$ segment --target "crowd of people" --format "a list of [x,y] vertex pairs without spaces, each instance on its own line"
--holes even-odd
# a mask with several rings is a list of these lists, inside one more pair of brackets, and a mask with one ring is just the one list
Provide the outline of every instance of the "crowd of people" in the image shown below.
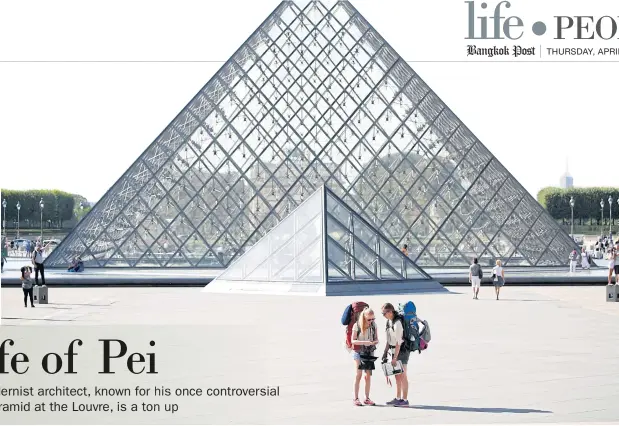
[[40,237],[35,240],[21,240],[17,241],[15,240],[7,241],[3,242],[3,245],[6,245],[6,250],[12,252],[12,256],[20,256],[31,257],[37,245],[42,243]]
[[[608,261],[608,285],[613,285],[613,273],[615,277],[614,285],[619,283],[619,240],[615,242],[610,238],[606,237],[604,238],[600,238],[596,244],[596,250],[602,251],[602,258]],[[569,255],[570,267],[570,273],[575,273],[580,258],[582,270],[590,270],[592,261],[591,254],[590,255],[583,246],[583,248],[580,254],[574,249]]]

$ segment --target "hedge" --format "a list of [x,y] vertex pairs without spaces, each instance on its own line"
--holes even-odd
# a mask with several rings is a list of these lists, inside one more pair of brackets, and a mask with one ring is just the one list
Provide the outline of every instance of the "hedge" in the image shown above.
[[[71,220],[74,216],[75,199],[76,197],[72,194],[58,190],[28,190],[24,191],[1,189],[1,195],[2,201],[7,200],[6,214],[7,226],[11,223],[17,220],[18,213],[16,206],[19,201],[21,208],[19,214],[20,223],[27,223],[31,226],[40,225],[41,215],[41,210],[39,204],[42,198],[44,203],[43,214],[43,222],[51,220],[54,225],[60,228],[63,221]],[[4,216],[4,208],[2,213]]]
[[604,222],[608,220],[610,211],[608,200],[609,196],[612,196],[613,200],[612,210],[614,219],[619,219],[619,205],[617,201],[619,198],[619,188],[614,188],[610,187],[606,188],[599,187],[589,188],[575,188],[565,189],[553,187],[548,187],[540,190],[537,197],[538,201],[549,213],[554,218],[558,220],[571,220],[571,215],[570,198],[574,197],[574,219],[582,221],[587,220],[600,222],[602,215],[600,201],[604,199]]

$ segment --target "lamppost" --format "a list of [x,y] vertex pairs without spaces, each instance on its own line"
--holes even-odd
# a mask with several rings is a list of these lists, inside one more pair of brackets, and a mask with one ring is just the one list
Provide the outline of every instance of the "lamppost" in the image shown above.
[[571,237],[573,241],[574,239],[574,210],[575,202],[573,197],[570,198],[571,215]]
[[41,244],[43,241],[43,213],[44,205],[43,198],[41,198],[39,205],[40,205],[41,217]]
[[603,238],[603,212],[604,206],[605,204],[603,198],[600,202],[601,210],[601,222],[602,220],[601,227],[601,235]]
[[79,222],[83,219],[84,213],[83,214],[84,209],[84,205],[83,202],[80,201],[79,206],[80,212],[78,218],[78,222]]
[[17,238],[19,238],[20,220],[20,213],[21,205],[19,201],[18,201],[16,206],[17,210]]
[[6,231],[6,213],[7,201],[5,198],[2,203],[3,211],[3,220],[4,234],[5,240],[7,236]]
[[614,200],[613,200],[612,196],[609,196],[608,200],[609,204],[609,239],[612,235],[612,204]]

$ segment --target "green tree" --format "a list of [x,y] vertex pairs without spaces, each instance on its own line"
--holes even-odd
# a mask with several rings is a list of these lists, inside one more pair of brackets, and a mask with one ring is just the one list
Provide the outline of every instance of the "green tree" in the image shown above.
[[[76,197],[85,200],[84,197],[78,196],[59,190],[30,190],[20,191],[16,190],[0,189],[0,195],[3,201],[7,200],[6,215],[7,225],[16,222],[18,215],[17,207],[18,201],[21,207],[19,214],[19,218],[20,224],[25,223],[32,227],[37,227],[41,226],[41,212],[44,223],[49,222],[55,227],[61,228],[64,221],[71,220],[74,216],[74,209]],[[41,210],[40,203],[42,199],[43,203],[43,209]],[[2,213],[4,216],[4,209]]]
[[554,218],[558,220],[571,220],[571,215],[570,198],[574,197],[574,219],[582,223],[587,221],[591,224],[601,225],[602,211],[600,201],[604,200],[604,223],[608,222],[610,210],[608,200],[611,195],[613,199],[613,222],[619,218],[619,204],[616,203],[619,196],[619,188],[606,187],[576,188],[565,189],[553,187],[547,187],[539,191],[537,197],[538,201],[549,213]]

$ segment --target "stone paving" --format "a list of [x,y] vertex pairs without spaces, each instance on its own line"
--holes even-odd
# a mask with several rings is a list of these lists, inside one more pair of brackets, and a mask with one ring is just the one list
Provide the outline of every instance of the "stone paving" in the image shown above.
[[[40,325],[62,326],[79,325],[217,325],[242,325],[251,330],[257,327],[268,332],[256,344],[270,347],[268,357],[275,359],[280,370],[277,379],[283,393],[276,403],[249,402],[240,409],[226,402],[219,407],[205,407],[204,415],[186,421],[213,423],[342,423],[346,424],[453,423],[619,423],[619,375],[617,369],[619,354],[619,303],[605,303],[603,287],[505,287],[502,300],[495,301],[492,288],[482,288],[481,300],[472,300],[469,289],[459,287],[446,294],[413,295],[421,316],[431,322],[433,339],[427,352],[411,356],[411,408],[353,407],[351,395],[353,370],[351,358],[342,346],[343,330],[339,322],[342,310],[351,298],[323,298],[206,294],[195,288],[52,288],[49,295],[53,304],[25,309],[22,305],[22,291],[15,288],[2,288],[2,327]],[[374,377],[372,397],[382,404],[394,396],[378,370]],[[396,303],[407,300],[407,296],[373,296],[362,298],[378,311],[384,301]],[[244,351],[232,351],[238,357],[227,361],[245,363]],[[251,373],[237,379],[251,380]],[[378,321],[382,338],[383,318]]]

